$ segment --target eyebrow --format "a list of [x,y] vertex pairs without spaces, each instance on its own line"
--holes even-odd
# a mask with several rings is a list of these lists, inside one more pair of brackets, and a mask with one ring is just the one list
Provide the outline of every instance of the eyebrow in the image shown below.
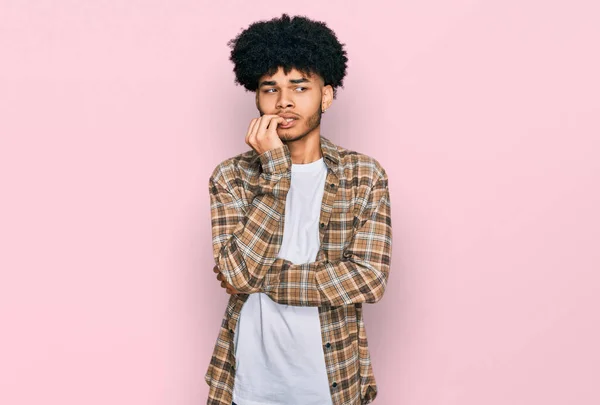
[[[311,81],[306,78],[302,78],[298,79],[291,79],[288,81],[292,84],[295,84],[307,82],[309,82]],[[275,81],[264,81],[260,83],[259,88],[265,86],[273,86],[277,84],[277,82]]]

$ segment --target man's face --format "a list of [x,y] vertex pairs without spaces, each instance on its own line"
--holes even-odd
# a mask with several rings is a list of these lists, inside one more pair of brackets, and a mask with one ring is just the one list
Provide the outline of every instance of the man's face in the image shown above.
[[320,127],[321,115],[321,107],[327,108],[330,102],[329,98],[332,86],[323,86],[323,79],[316,74],[309,76],[293,68],[286,76],[281,68],[272,76],[264,75],[259,80],[259,86],[256,93],[256,104],[261,116],[265,114],[275,114],[284,116],[288,115],[294,118],[290,123],[278,124],[277,133],[282,141],[286,142],[298,140],[315,131]]

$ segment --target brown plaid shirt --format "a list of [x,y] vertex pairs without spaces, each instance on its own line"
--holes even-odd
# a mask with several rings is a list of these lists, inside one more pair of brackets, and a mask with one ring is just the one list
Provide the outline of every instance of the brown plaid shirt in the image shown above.
[[331,396],[334,405],[358,405],[371,403],[378,393],[369,353],[362,304],[379,302],[384,293],[390,269],[392,238],[390,201],[387,173],[374,158],[337,146],[321,135],[320,140],[322,154],[328,170],[320,215],[320,249],[315,262],[298,264],[277,257],[283,239],[285,203],[291,180],[291,156],[287,145],[258,154],[251,150],[224,161],[215,168],[209,180],[213,252],[215,261],[227,282],[241,293],[231,295],[221,325],[205,379],[210,388],[207,405],[231,405],[236,363],[233,336],[241,309],[250,293],[264,292],[276,303],[299,306],[318,306],[323,347]]

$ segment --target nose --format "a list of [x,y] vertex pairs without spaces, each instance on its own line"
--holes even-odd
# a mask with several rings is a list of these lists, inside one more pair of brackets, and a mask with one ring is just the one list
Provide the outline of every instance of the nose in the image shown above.
[[279,93],[279,97],[277,101],[277,108],[282,109],[283,109],[294,106],[293,101],[291,95],[287,89],[282,89]]

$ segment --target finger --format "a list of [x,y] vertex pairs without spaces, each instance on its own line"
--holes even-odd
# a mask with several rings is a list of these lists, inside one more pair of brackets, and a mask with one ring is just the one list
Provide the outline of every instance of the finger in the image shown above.
[[215,266],[214,265],[213,270],[215,273],[219,273],[220,271],[218,267],[219,266]]
[[260,126],[264,116],[262,116],[254,119],[256,120],[248,138],[249,143],[251,146],[256,143],[256,139],[258,132]]
[[276,131],[278,124],[282,123],[286,120],[283,117],[275,116],[270,120],[268,128],[268,133],[272,136],[278,136]]
[[225,287],[223,287],[227,290],[229,290],[233,293],[237,293],[238,291],[230,284],[225,281],[224,284],[225,282]]
[[273,117],[279,117],[275,115],[263,115],[259,124],[258,125],[256,136],[257,138],[261,137],[266,134],[267,130],[267,127]]
[[258,118],[253,118],[255,119],[252,119],[249,125],[245,140],[248,145],[250,145],[249,141],[252,134],[254,130],[256,123],[258,120]]
[[222,281],[221,284],[220,284],[222,288],[227,288],[227,283],[224,281]]
[[222,274],[220,273],[218,273],[216,277],[218,279],[216,280],[223,281],[222,278]]

